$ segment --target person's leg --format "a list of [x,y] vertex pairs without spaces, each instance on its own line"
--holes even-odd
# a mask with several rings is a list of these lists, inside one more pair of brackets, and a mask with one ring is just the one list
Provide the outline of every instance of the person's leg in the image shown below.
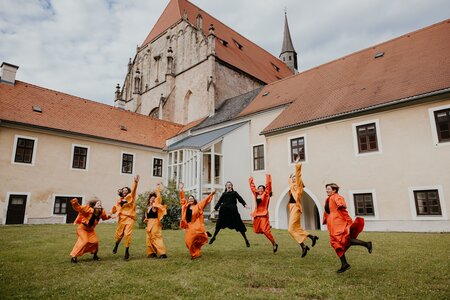
[[133,229],[134,223],[130,224],[128,224],[125,226],[124,233],[125,252],[124,259],[127,260],[128,260],[130,255],[129,253],[129,249],[131,242],[131,236]]
[[117,253],[118,247],[124,235],[124,230],[125,226],[119,219],[119,221],[115,234],[115,240],[116,242],[112,252],[115,254]]
[[240,232],[244,239],[247,247],[250,247],[250,244],[246,236],[246,235],[245,231],[240,231]]
[[312,241],[312,247],[314,247],[316,243],[319,238],[318,236],[314,236],[310,234],[309,233],[308,238],[310,238]]
[[302,242],[301,244],[300,242],[300,245],[302,249],[302,254],[301,256],[302,258],[306,256],[308,251],[311,249]]
[[342,273],[348,270],[349,268],[350,270],[350,265],[348,263],[346,259],[345,254],[343,254],[340,258],[341,263],[341,267],[338,271],[337,269],[337,273]]
[[209,242],[209,244],[213,244],[213,243],[215,240],[217,235],[221,229],[219,224],[219,220],[216,224],[215,231],[212,237]]
[[372,251],[372,242],[367,242],[357,239],[349,239],[350,245],[351,246],[358,245],[356,246],[361,246],[365,247],[368,251],[370,254]]

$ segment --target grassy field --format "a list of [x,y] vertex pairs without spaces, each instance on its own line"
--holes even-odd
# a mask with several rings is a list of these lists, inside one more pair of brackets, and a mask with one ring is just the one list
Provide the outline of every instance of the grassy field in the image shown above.
[[117,255],[111,253],[114,243],[115,224],[101,224],[96,228],[100,239],[100,262],[94,262],[91,255],[84,255],[77,264],[71,264],[69,254],[76,240],[75,225],[40,225],[0,226],[0,299],[21,298],[62,299],[122,299],[126,297],[132,299],[148,298],[155,299],[303,299],[450,299],[450,234],[388,233],[363,233],[359,238],[373,241],[374,247],[373,253],[369,255],[365,248],[353,247],[348,252],[347,257],[352,268],[344,274],[335,274],[340,262],[329,244],[327,232],[315,232],[320,238],[317,245],[302,260],[298,246],[284,230],[272,230],[279,245],[279,253],[273,254],[269,243],[263,235],[256,235],[249,229],[250,248],[246,248],[243,240],[239,234],[230,230],[222,231],[214,244],[204,246],[201,259],[192,261],[184,244],[184,231],[164,231],[163,235],[168,251],[169,259],[150,259],[145,257],[145,230],[135,228],[131,249],[131,260],[123,261],[124,248],[122,244]]

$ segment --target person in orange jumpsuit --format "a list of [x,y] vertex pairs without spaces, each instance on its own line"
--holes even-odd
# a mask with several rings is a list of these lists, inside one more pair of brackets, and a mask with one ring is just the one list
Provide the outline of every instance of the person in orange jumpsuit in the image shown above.
[[97,256],[98,251],[99,241],[95,229],[100,219],[105,220],[109,219],[110,215],[106,214],[102,207],[101,201],[97,200],[91,200],[88,205],[83,206],[79,204],[77,199],[75,198],[70,201],[73,208],[79,214],[75,220],[74,224],[79,224],[76,231],[77,233],[78,239],[70,254],[72,263],[76,263],[78,262],[77,258],[88,252],[93,254],[93,259],[97,261],[101,259]]
[[272,183],[270,174],[266,174],[266,185],[260,185],[256,188],[253,177],[249,177],[249,182],[250,188],[253,194],[256,203],[256,207],[251,215],[253,218],[253,226],[255,234],[264,234],[269,240],[272,244],[274,254],[278,249],[278,245],[275,240],[271,232],[271,228],[269,218],[269,214],[268,209],[270,198],[272,195]]
[[288,206],[290,214],[289,217],[289,222],[288,231],[293,239],[301,246],[302,252],[301,257],[305,257],[310,248],[306,246],[304,242],[307,237],[312,240],[312,246],[314,247],[319,237],[311,235],[307,231],[303,229],[300,222],[302,213],[302,198],[304,190],[304,185],[302,179],[301,173],[301,169],[302,165],[299,161],[298,155],[295,162],[295,173],[290,175],[289,180],[290,189],[289,194],[289,202]]
[[339,186],[333,182],[325,186],[328,197],[325,202],[325,209],[322,223],[327,225],[330,237],[330,244],[335,250],[341,261],[341,268],[337,270],[337,273],[341,273],[351,268],[345,257],[345,253],[350,246],[357,245],[366,247],[370,254],[372,251],[372,242],[367,242],[357,239],[357,237],[364,227],[364,218],[356,217],[353,222],[347,211],[345,199],[340,195],[338,194]]
[[185,243],[190,253],[192,260],[199,258],[201,255],[201,247],[207,243],[210,235],[205,231],[203,211],[207,204],[211,202],[216,191],[214,190],[206,197],[198,203],[192,194],[186,201],[184,190],[184,186],[181,182],[179,185],[180,199],[180,204],[182,208],[180,227],[185,230]]
[[146,226],[146,236],[147,234],[146,243],[147,247],[146,251],[149,258],[156,258],[158,254],[160,258],[167,258],[166,251],[162,236],[162,226],[161,221],[167,211],[167,205],[162,205],[162,198],[160,190],[160,184],[158,184],[155,193],[150,193],[148,198],[147,207],[145,211],[145,217],[144,221],[147,225]]
[[111,213],[116,214],[117,212],[118,220],[118,224],[117,229],[115,235],[116,244],[113,250],[113,254],[117,254],[117,250],[122,238],[125,240],[125,254],[124,258],[129,260],[129,248],[131,241],[131,236],[133,231],[134,225],[136,218],[136,191],[140,177],[138,174],[134,179],[132,190],[128,186],[118,190],[119,198],[116,204],[112,209]]

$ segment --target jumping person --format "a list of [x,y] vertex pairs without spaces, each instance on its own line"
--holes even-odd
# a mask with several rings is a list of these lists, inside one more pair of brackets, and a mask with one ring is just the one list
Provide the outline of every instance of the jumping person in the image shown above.
[[93,253],[93,259],[97,261],[100,259],[97,254],[98,253],[99,241],[95,231],[95,228],[100,219],[105,220],[110,218],[103,209],[102,206],[101,201],[97,200],[91,200],[88,204],[83,206],[79,204],[77,199],[75,198],[70,201],[73,208],[78,214],[74,224],[79,224],[76,231],[77,233],[78,239],[71,252],[71,262],[76,263],[78,262],[77,258],[88,252]]
[[184,190],[184,186],[181,182],[179,185],[180,200],[180,204],[182,207],[182,213],[180,227],[185,230],[185,243],[190,253],[192,260],[199,258],[201,255],[201,247],[208,242],[208,236],[212,236],[206,232],[204,224],[204,218],[203,211],[206,206],[213,198],[216,191],[214,190],[205,198],[198,203],[195,198],[191,194],[186,201]]
[[131,236],[133,231],[134,225],[136,218],[136,190],[140,177],[138,174],[134,179],[132,190],[128,187],[124,187],[118,190],[119,199],[117,201],[116,205],[112,209],[113,214],[118,213],[118,224],[117,229],[115,235],[115,246],[113,250],[113,254],[117,254],[118,247],[123,237],[125,241],[125,254],[124,259],[127,260],[129,259],[129,248],[131,241]]
[[346,259],[345,254],[349,247],[355,245],[366,247],[370,254],[372,251],[372,242],[367,242],[357,239],[357,237],[364,227],[364,218],[357,217],[353,222],[347,211],[345,199],[340,195],[338,194],[339,186],[333,182],[326,185],[326,192],[328,196],[325,202],[323,221],[323,224],[327,224],[330,237],[330,244],[335,250],[341,261],[341,268],[337,270],[337,273],[341,273],[351,268]]
[[146,236],[147,234],[146,242],[147,250],[146,248],[147,257],[152,258],[156,258],[158,254],[160,258],[167,258],[166,249],[162,237],[162,226],[161,221],[166,213],[167,209],[167,205],[162,205],[162,198],[160,190],[160,184],[158,184],[155,193],[150,193],[148,198],[147,207],[145,211],[145,217],[144,221],[147,225],[146,226]]
[[270,198],[272,195],[272,183],[270,174],[266,174],[266,185],[259,185],[257,189],[255,186],[253,177],[250,177],[249,180],[250,188],[253,194],[256,203],[256,207],[254,211],[251,215],[254,218],[253,223],[254,232],[257,234],[264,234],[269,240],[272,244],[274,254],[278,249],[278,245],[275,240],[271,232],[268,209]]
[[234,229],[239,232],[240,232],[244,239],[247,247],[251,247],[246,235],[247,230],[242,220],[238,211],[237,204],[238,200],[245,208],[249,209],[246,204],[242,197],[233,189],[233,185],[229,180],[225,186],[225,190],[222,194],[219,200],[214,208],[215,211],[219,210],[219,217],[217,221],[214,234],[212,238],[210,239],[209,244],[211,244],[215,241],[216,237],[220,230],[225,228]]
[[295,174],[291,174],[289,178],[290,191],[289,192],[289,202],[288,206],[290,214],[289,217],[289,222],[288,231],[293,239],[301,246],[302,252],[301,257],[305,257],[307,253],[310,249],[304,242],[307,237],[312,240],[312,246],[314,247],[319,237],[311,235],[307,231],[303,229],[300,222],[302,213],[302,198],[304,190],[304,187],[301,174],[301,170],[302,166],[299,160],[299,156],[297,156],[295,163]]

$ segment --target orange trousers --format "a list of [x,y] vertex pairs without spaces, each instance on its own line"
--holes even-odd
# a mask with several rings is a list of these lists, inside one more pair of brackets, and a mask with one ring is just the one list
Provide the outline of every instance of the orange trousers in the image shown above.
[[133,230],[135,221],[131,218],[127,217],[121,217],[119,220],[117,230],[116,228],[115,238],[116,242],[120,242],[123,238],[124,239],[125,247],[127,248],[130,246],[131,242],[131,237]]
[[306,239],[309,234],[308,232],[301,227],[301,212],[297,205],[293,203],[290,203],[289,206],[290,215],[289,218],[289,222],[288,231],[292,238],[300,244],[301,243]]
[[77,227],[76,233],[77,232],[78,239],[71,252],[71,257],[79,257],[86,253],[96,253],[98,250],[99,241],[94,228],[89,228],[82,224]]
[[254,232],[257,234],[264,234],[273,244],[275,241],[273,235],[272,236],[271,231],[269,217],[267,216],[256,216],[254,219],[253,224]]
[[197,258],[201,256],[201,247],[206,244],[207,244],[208,240],[208,237],[205,231],[199,230],[200,229],[193,227],[195,228],[187,228],[185,232],[185,243],[190,253],[191,257],[193,259]]
[[159,220],[155,218],[155,219],[151,218],[153,219],[148,219],[147,223],[146,232],[147,237],[146,240],[147,249],[146,250],[147,256],[153,254],[161,255],[166,254],[166,249],[163,241],[162,234],[162,228],[161,224]]

